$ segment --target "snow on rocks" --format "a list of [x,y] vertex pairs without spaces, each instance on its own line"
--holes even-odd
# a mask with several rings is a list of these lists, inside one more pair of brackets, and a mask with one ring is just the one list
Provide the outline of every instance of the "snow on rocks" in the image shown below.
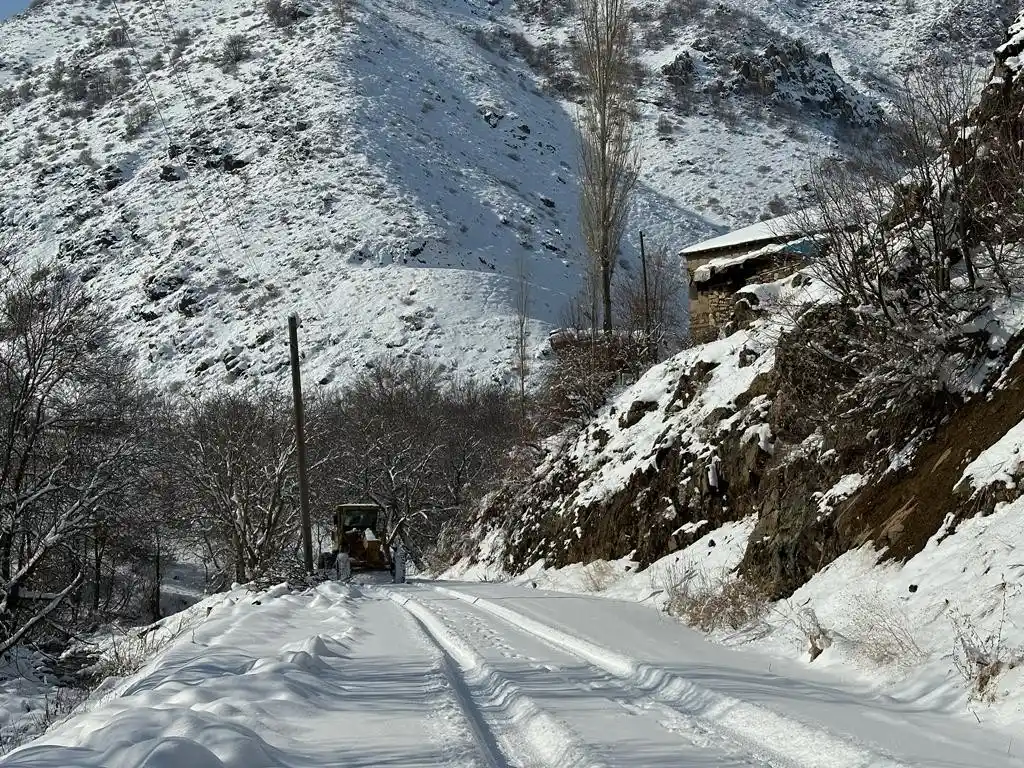
[[1014,426],[987,449],[983,451],[965,468],[957,487],[969,485],[973,494],[997,483],[1006,489],[1015,489],[1024,460],[1024,421]]
[[[626,389],[597,417],[594,427],[583,432],[569,452],[584,478],[570,499],[574,505],[584,505],[604,498],[623,487],[630,477],[646,468],[660,447],[682,439],[682,448],[698,454],[710,451],[711,442],[704,439],[717,432],[717,424],[704,425],[709,416],[723,408],[731,413],[737,406],[737,397],[746,391],[756,376],[771,369],[774,362],[774,353],[756,331],[741,331],[725,339],[694,347],[647,371],[636,384]],[[626,429],[621,426],[619,415],[628,411],[634,402],[652,403],[654,407]],[[681,381],[692,379],[696,390],[691,399],[680,388]],[[741,351],[754,353],[753,363],[744,366]]]

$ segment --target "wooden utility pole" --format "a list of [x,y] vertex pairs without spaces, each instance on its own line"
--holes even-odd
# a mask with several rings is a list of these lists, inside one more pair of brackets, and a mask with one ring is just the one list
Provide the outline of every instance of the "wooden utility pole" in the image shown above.
[[305,443],[304,413],[299,362],[298,329],[298,314],[291,314],[289,318],[289,331],[292,383],[294,406],[294,419],[297,454],[302,537],[304,564],[307,574],[313,574],[313,562],[311,529]]
[[651,328],[647,265],[646,259],[644,235],[642,229],[639,233],[640,241],[640,248],[642,268],[642,273],[644,296],[644,319],[645,341],[649,353],[651,343],[650,338]]

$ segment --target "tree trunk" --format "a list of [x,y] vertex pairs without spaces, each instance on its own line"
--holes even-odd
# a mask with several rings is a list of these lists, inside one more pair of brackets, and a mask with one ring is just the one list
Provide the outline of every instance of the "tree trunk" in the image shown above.
[[602,290],[603,312],[603,328],[605,335],[611,336],[613,329],[612,302],[611,281],[611,269],[610,256],[602,264]]

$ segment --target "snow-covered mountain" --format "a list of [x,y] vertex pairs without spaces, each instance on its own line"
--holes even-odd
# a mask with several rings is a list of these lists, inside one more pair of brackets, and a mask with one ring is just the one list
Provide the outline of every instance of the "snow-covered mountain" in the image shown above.
[[[300,313],[308,378],[313,382],[343,381],[380,353],[424,356],[464,375],[503,378],[511,368],[514,302],[521,270],[529,277],[532,342],[537,347],[577,289],[581,269],[572,116],[566,13],[484,0],[312,0],[297,4],[196,0],[82,2],[47,0],[0,25],[0,234],[9,259],[30,267],[53,259],[81,273],[93,296],[106,304],[125,338],[139,347],[145,373],[174,388],[197,381],[202,386],[284,374],[286,316]],[[636,6],[644,79],[640,93],[646,167],[631,229],[674,251],[701,236],[786,206],[810,157],[853,150],[898,68],[930,52],[952,18],[980,31],[999,13],[995,4],[940,1],[923,8],[851,2],[707,4],[699,0],[672,0]],[[968,51],[988,41],[959,40]]]

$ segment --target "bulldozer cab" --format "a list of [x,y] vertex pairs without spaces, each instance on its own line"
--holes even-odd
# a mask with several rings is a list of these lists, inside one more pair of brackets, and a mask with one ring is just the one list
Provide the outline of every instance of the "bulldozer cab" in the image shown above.
[[370,503],[340,504],[336,509],[334,517],[334,542],[336,554],[346,554],[353,570],[390,570],[391,566],[390,552],[379,527],[380,506]]
[[344,531],[357,530],[362,533],[369,529],[376,535],[380,508],[373,504],[340,504],[335,513],[335,524],[336,530]]

